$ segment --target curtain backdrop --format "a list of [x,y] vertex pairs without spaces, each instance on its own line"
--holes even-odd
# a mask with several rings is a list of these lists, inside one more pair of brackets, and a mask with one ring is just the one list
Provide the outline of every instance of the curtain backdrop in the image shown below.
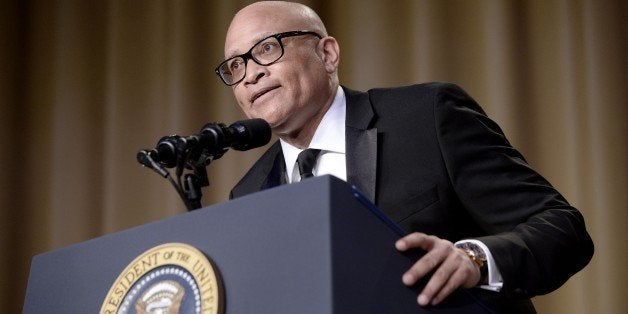
[[[212,72],[221,58],[226,29],[233,14],[250,1],[1,1],[0,5],[0,174],[0,306],[5,313],[20,313],[31,259],[35,254],[185,212],[185,208],[168,182],[136,162],[135,155],[139,148],[151,148],[162,135],[196,133],[206,122],[231,122],[243,118],[230,91]],[[340,82],[352,88],[364,89],[432,81],[456,82],[469,92],[502,127],[509,138],[533,166],[553,183],[584,215],[597,249],[591,263],[558,291],[533,299],[540,313],[625,313],[628,307],[625,291],[628,255],[626,248],[627,194],[627,91],[628,6],[625,1],[540,1],[400,1],[333,0],[304,2],[319,12],[330,32],[341,44]],[[204,206],[227,200],[229,190],[264,149],[247,152],[231,151],[208,167],[212,186],[204,189]]]

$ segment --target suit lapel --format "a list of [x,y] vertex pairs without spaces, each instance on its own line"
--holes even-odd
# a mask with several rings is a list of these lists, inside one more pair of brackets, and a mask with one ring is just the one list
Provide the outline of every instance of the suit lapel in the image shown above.
[[281,185],[286,184],[285,174],[286,170],[284,158],[281,148],[279,146],[278,152],[275,157],[272,167],[262,185],[261,190],[267,189]]
[[376,201],[377,148],[378,144],[378,138],[377,129],[371,126],[375,116],[367,93],[354,91],[343,87],[346,97],[346,150],[347,180],[349,184],[353,185],[362,193],[375,203]]
[[232,190],[230,194],[230,198],[238,197],[274,187],[285,183],[285,164],[280,144],[278,141],[269,148],[251,168],[240,181]]

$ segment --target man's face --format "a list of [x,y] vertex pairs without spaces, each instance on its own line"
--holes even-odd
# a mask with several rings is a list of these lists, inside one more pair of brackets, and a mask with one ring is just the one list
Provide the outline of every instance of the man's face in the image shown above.
[[[247,61],[245,78],[232,87],[238,103],[248,118],[261,118],[267,121],[277,134],[296,132],[325,105],[329,98],[330,81],[324,63],[317,51],[319,39],[312,35],[281,38],[284,48],[284,55],[276,62],[267,66],[260,66],[252,60]],[[282,32],[300,30],[311,30],[299,20],[284,16],[280,18],[279,13],[266,10],[259,9],[241,12],[234,19],[228,31],[225,46],[225,58],[245,53],[262,38]]]

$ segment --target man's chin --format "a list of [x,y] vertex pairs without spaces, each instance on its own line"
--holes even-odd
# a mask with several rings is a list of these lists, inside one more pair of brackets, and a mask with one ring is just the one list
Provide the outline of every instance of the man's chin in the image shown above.
[[286,121],[270,120],[270,121],[265,119],[269,124],[271,128],[273,134],[275,134],[281,136],[282,134],[286,134],[290,132],[288,125],[284,122]]

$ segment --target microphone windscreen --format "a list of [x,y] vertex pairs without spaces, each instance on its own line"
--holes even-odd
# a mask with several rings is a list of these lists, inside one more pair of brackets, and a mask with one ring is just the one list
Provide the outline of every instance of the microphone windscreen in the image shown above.
[[233,130],[235,134],[231,147],[236,150],[243,151],[264,146],[271,140],[271,129],[269,124],[264,119],[249,119],[235,122],[229,126],[229,129]]

